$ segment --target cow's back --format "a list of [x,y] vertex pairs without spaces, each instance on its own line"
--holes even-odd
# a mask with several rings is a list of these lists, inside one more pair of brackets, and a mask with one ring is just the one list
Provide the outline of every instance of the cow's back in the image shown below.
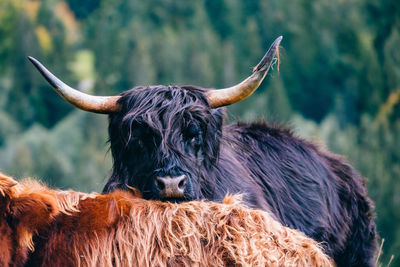
[[[265,122],[249,124],[238,124],[227,126],[224,130],[226,142],[230,143],[229,148],[248,171],[247,179],[252,180],[254,192],[250,191],[244,192],[250,195],[259,194],[262,189],[263,196],[268,204],[268,209],[285,225],[302,231],[317,241],[322,242],[328,254],[333,257],[339,266],[373,266],[376,249],[376,235],[375,224],[373,220],[373,206],[371,201],[367,196],[363,179],[344,159],[323,150],[311,143],[296,137],[289,130],[268,126]],[[256,208],[258,203],[249,203]],[[265,204],[257,208],[266,209]],[[242,175],[235,179],[244,179]]]

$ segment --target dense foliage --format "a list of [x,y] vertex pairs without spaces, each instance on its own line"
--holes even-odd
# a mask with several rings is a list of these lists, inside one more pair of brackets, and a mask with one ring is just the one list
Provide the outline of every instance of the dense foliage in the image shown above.
[[[54,93],[25,58],[29,55],[36,57],[67,82],[89,93],[106,95],[119,93],[136,85],[157,84],[194,84],[206,87],[220,87],[232,85],[247,76],[273,40],[283,34],[280,71],[275,69],[254,96],[230,108],[231,120],[239,118],[246,121],[264,117],[275,123],[290,123],[298,134],[324,144],[332,151],[345,155],[368,180],[369,193],[377,205],[377,222],[380,235],[386,239],[382,262],[386,263],[392,253],[400,257],[400,1],[324,0],[276,0],[262,1],[210,0],[188,1],[158,0],[138,1],[110,0],[94,1],[60,0],[37,1],[19,0],[1,0],[0,6],[0,170],[17,177],[28,176],[38,177],[55,186],[83,190],[100,190],[109,174],[110,156],[107,152],[106,117],[75,110]],[[400,264],[396,257],[393,265]]]

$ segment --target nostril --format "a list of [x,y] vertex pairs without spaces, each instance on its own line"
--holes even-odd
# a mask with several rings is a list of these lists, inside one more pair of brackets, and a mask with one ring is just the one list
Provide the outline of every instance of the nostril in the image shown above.
[[157,179],[156,182],[156,184],[159,190],[161,191],[165,189],[165,185],[163,181],[161,179]]
[[182,189],[180,190],[184,189],[184,188],[186,184],[186,178],[185,178],[181,180],[178,185],[179,189]]

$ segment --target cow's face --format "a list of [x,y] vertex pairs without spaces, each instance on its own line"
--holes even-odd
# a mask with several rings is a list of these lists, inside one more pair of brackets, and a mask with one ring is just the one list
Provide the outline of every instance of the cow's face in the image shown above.
[[135,187],[142,191],[144,198],[149,199],[158,199],[174,201],[197,199],[202,195],[203,174],[214,164],[218,155],[223,117],[223,109],[210,109],[204,94],[204,89],[188,86],[179,87],[175,86],[153,86],[149,87],[137,87],[122,94],[119,102],[122,108],[120,112],[110,115],[109,134],[114,163],[113,176],[127,185]]

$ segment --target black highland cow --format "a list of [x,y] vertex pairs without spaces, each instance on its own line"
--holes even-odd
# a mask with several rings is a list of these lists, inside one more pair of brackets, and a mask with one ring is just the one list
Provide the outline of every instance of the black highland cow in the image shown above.
[[239,101],[251,95],[266,75],[278,51],[281,36],[275,41],[259,64],[255,67],[252,75],[241,83],[226,89],[214,90],[191,86],[138,86],[117,96],[103,97],[86,95],[69,87],[54,76],[35,59],[29,58],[60,95],[77,107],[87,111],[109,114],[109,134],[114,163],[112,175],[103,191],[109,192],[117,188],[135,187],[142,191],[144,198],[168,201],[187,201],[197,199],[222,200],[226,193],[243,193],[248,206],[269,211],[285,225],[302,231],[323,244],[327,254],[333,257],[338,266],[375,266],[376,236],[372,203],[367,195],[363,178],[342,158],[326,151],[309,142],[295,136],[287,129],[271,126],[264,122],[242,123],[224,126],[225,106]]

